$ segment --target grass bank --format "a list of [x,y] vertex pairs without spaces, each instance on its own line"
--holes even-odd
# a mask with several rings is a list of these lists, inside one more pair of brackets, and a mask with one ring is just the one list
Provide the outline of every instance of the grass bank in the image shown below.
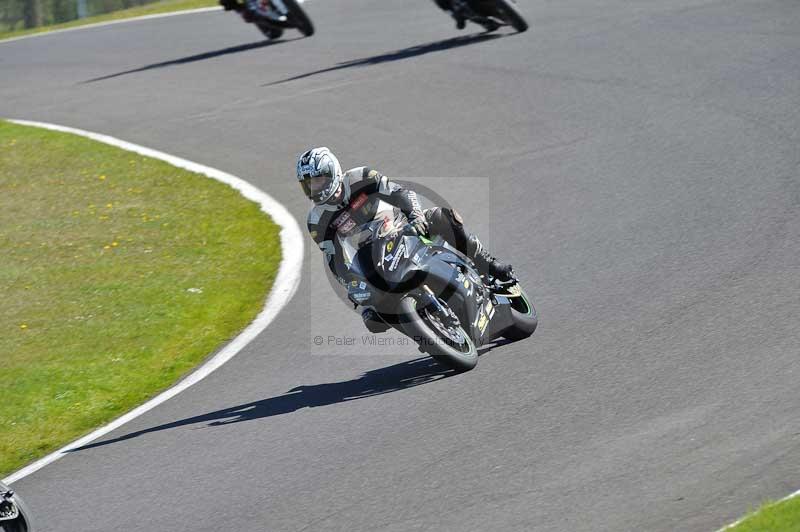
[[4,39],[26,35],[82,26],[97,23],[149,15],[159,14],[198,8],[210,7],[218,5],[217,0],[162,0],[152,3],[112,12],[58,24],[10,31],[0,31],[0,41]]
[[726,530],[726,532],[794,532],[800,531],[800,497],[795,497],[790,499],[774,503],[767,503],[758,510],[747,516],[739,523],[735,526]]
[[0,477],[109,421],[170,386],[247,325],[260,310],[280,264],[279,227],[235,190],[212,179],[75,135],[0,122],[0,324],[0,390],[4,406],[0,422]]

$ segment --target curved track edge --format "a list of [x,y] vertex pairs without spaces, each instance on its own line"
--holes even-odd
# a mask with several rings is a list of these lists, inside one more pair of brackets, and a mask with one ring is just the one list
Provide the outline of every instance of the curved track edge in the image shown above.
[[268,215],[281,227],[280,236],[282,258],[275,280],[263,308],[254,320],[242,332],[202,365],[170,388],[124,415],[50,454],[13,473],[2,481],[6,484],[10,484],[31,474],[62,457],[71,450],[85,445],[114,430],[163,403],[202,380],[235,356],[267,327],[292,298],[300,283],[303,256],[303,238],[301,229],[287,209],[273,198],[245,180],[222,171],[152,149],[101,134],[53,124],[32,121],[8,119],[12,123],[74,134],[163,161],[189,171],[199,173],[228,185],[240,192],[244,197],[259,204],[262,211]]
[[152,14],[94,23],[66,28],[56,29],[1,39],[0,44],[8,43],[20,40],[36,37],[42,37],[50,35],[100,27],[124,23],[182,15],[210,12],[223,10],[221,6],[210,6],[212,7],[199,8]]

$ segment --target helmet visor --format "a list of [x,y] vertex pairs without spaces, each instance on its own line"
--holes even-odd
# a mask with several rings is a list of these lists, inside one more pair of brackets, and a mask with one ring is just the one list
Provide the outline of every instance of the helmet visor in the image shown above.
[[325,171],[313,177],[307,174],[301,179],[301,185],[307,197],[316,202],[322,202],[334,192],[332,189],[334,178],[328,171]]

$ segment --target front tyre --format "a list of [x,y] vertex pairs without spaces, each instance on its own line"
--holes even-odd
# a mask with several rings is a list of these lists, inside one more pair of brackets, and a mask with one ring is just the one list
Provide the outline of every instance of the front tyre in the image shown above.
[[29,532],[29,527],[23,515],[21,514],[15,519],[8,521],[0,521],[0,532]]
[[527,22],[517,8],[514,0],[494,0],[495,4],[495,8],[498,12],[499,18],[511,25],[519,33],[526,31],[529,27]]
[[283,29],[275,27],[265,24],[256,24],[259,29],[270,41],[278,39],[283,35]]
[[314,26],[310,19],[296,0],[283,0],[283,3],[287,10],[289,19],[304,36],[308,37],[314,34]]
[[402,327],[404,332],[418,343],[421,349],[439,362],[457,371],[467,371],[475,367],[478,361],[478,354],[473,341],[460,325],[454,326],[448,326],[436,315],[439,313],[429,307],[418,308],[418,301],[413,296],[404,296],[399,305],[399,312],[402,316]]

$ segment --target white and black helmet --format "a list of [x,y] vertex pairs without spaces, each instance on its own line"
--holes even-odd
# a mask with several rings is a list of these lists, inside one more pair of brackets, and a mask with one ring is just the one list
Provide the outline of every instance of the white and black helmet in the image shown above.
[[[335,155],[326,147],[317,147],[305,152],[298,158],[297,167],[297,178],[306,196],[317,204],[324,204],[333,198],[344,180],[341,166]],[[345,200],[347,198],[340,198],[339,201]]]

